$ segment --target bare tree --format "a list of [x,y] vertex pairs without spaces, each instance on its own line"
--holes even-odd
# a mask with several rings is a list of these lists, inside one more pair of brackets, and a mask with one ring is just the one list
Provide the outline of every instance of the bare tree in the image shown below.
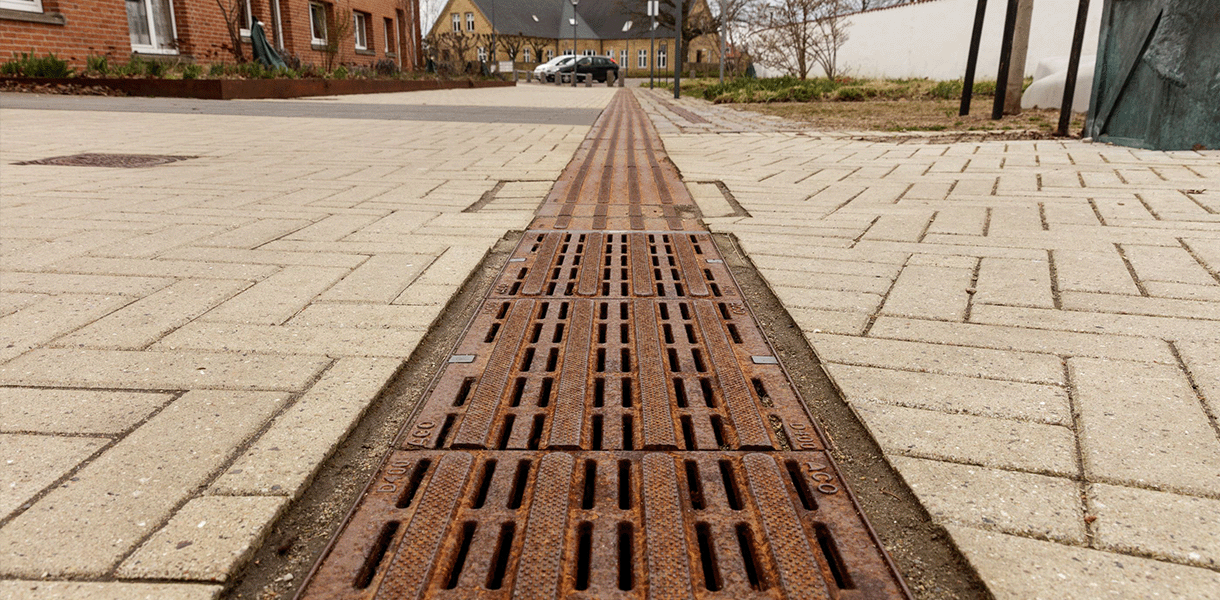
[[[700,3],[696,0],[682,0],[682,37],[683,61],[686,62],[686,56],[689,52],[691,41],[703,35],[718,33],[720,20],[708,10],[694,10]],[[617,0],[621,8],[635,21],[645,24],[645,32],[650,24],[651,17],[647,16],[646,2],[642,0]],[[660,14],[656,17],[659,28],[675,31],[677,10],[675,0],[660,0]]]
[[426,40],[431,54],[437,64],[457,73],[463,72],[466,67],[467,57],[470,51],[475,48],[478,42],[478,36],[458,31],[450,31],[431,35]]
[[533,52],[533,57],[537,63],[542,63],[546,61],[543,58],[546,51],[552,43],[549,39],[541,37],[529,37],[526,44]]
[[245,55],[240,32],[243,19],[249,17],[245,13],[247,7],[246,0],[216,0],[225,22],[230,41],[230,51],[238,64],[247,62]]
[[325,58],[325,70],[329,72],[333,70],[344,41],[351,37],[354,29],[354,19],[350,4],[340,7],[336,4],[327,6],[326,17],[326,41],[323,51]]
[[520,33],[516,34],[500,34],[498,37],[498,45],[503,48],[509,60],[515,64],[518,56],[523,48],[527,45],[527,37]]
[[761,28],[751,34],[751,49],[760,63],[805,80],[815,63],[822,67],[828,77],[839,75],[837,63],[838,51],[847,39],[846,0],[768,0],[755,6],[753,22],[761,24]]

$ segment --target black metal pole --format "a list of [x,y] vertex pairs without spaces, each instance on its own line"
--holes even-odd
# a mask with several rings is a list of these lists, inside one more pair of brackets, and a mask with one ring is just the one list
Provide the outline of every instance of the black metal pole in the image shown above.
[[969,114],[974,78],[977,65],[977,60],[982,31],[987,0],[978,0],[965,74],[959,112],[959,116],[965,116]]
[[682,63],[682,35],[683,23],[682,19],[683,7],[683,0],[676,0],[676,30],[675,53],[674,99],[680,99],[680,87]]
[[1069,128],[1080,60],[1089,4],[1089,0],[1080,0],[1078,10],[1066,77],[1064,85],[1064,91],[1056,136],[1066,136]]
[[1002,118],[1012,52],[1012,48],[1018,7],[1018,0],[1008,0],[1008,3],[1002,40],[1001,51],[997,76],[995,96],[991,119],[998,120]]

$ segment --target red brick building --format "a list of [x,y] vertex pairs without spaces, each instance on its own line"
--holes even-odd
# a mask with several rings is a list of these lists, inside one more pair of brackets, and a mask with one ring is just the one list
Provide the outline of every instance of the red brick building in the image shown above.
[[[52,53],[78,67],[83,67],[88,56],[106,56],[112,64],[126,61],[133,54],[146,58],[169,58],[204,64],[234,61],[224,17],[217,0],[0,0],[0,60],[7,60],[13,53],[32,52],[38,56]],[[238,15],[246,58],[251,56],[248,32],[254,19],[262,23],[269,42],[285,57],[298,57],[302,64],[325,65],[325,43],[334,36],[335,18],[351,16],[350,33],[339,40],[336,64],[370,65],[385,58],[395,61],[406,71],[421,66],[419,0],[219,0]]]

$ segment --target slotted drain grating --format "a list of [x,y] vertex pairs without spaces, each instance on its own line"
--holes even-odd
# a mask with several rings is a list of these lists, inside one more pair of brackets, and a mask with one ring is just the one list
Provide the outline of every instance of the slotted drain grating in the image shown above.
[[910,596],[828,456],[820,434],[745,302],[709,234],[691,217],[694,205],[631,92],[619,92],[553,189],[378,473],[303,589],[302,598],[901,598]]
[[123,168],[139,168],[156,166],[196,158],[195,156],[120,154],[85,153],[81,154],[14,163],[18,165],[44,165]]
[[631,450],[636,449],[822,449],[822,443],[778,363],[756,364],[751,357],[773,354],[742,303],[705,300],[650,301],[641,299],[488,300],[454,354],[474,360],[448,363],[415,422],[400,439],[404,447],[438,448]]
[[319,570],[311,595],[330,598],[712,598],[900,598],[903,589],[873,549],[873,538],[823,453],[472,452],[456,452],[395,452],[388,461],[389,467],[371,487],[348,527],[365,535],[343,537],[331,550],[332,559]]
[[708,233],[552,232],[530,234],[526,242],[519,246],[501,277],[493,288],[492,296],[529,297],[658,297],[662,298],[703,297],[725,298],[737,296],[732,279]]

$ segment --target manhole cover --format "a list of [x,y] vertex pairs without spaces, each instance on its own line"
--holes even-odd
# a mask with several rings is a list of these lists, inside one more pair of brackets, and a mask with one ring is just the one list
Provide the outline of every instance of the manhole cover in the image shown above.
[[86,153],[67,156],[55,157],[31,161],[17,162],[16,165],[44,165],[98,167],[127,168],[138,168],[155,166],[195,158],[194,156],[119,154]]

